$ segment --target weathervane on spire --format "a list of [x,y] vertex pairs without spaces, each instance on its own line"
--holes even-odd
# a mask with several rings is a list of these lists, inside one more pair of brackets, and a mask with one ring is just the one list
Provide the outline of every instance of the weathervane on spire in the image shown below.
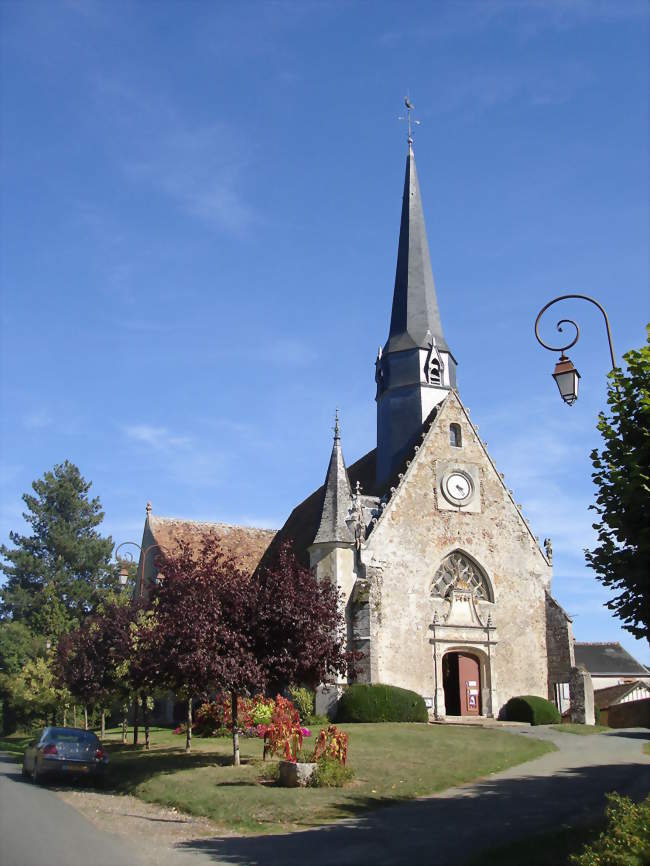
[[338,412],[338,408],[336,408],[335,413],[334,440],[340,440],[339,417]]
[[415,108],[414,104],[412,104],[408,95],[404,99],[404,103],[407,110],[406,119],[403,115],[398,117],[399,120],[407,119],[408,131],[408,141],[410,147],[413,143],[413,131],[412,126],[416,125],[420,125],[421,121],[411,118],[411,113]]

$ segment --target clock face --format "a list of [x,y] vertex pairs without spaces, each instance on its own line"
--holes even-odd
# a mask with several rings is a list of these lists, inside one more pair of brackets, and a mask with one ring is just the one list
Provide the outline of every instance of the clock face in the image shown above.
[[473,491],[473,483],[469,475],[461,470],[452,470],[445,475],[442,482],[442,492],[449,501],[456,505],[463,505],[471,498]]

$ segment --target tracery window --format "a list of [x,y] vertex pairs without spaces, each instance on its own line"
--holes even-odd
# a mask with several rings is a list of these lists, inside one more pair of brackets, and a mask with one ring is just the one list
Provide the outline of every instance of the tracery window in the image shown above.
[[432,595],[444,598],[449,596],[454,588],[472,592],[475,600],[489,601],[493,600],[491,589],[487,578],[478,566],[466,556],[459,551],[455,551],[445,558],[435,574],[432,584]]

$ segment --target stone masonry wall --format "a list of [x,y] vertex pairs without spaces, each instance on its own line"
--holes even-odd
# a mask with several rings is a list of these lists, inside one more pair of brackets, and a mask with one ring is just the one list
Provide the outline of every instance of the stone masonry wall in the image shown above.
[[[495,604],[481,603],[480,612],[484,622],[489,610],[498,632],[498,643],[492,650],[498,708],[515,694],[547,695],[546,590],[550,588],[551,569],[480,442],[456,394],[452,393],[441,409],[404,478],[370,536],[362,557],[370,575],[374,564],[381,563],[381,588],[371,587],[377,609],[373,626],[373,681],[399,685],[428,696],[435,693],[431,625],[436,606],[443,615],[449,607],[431,597],[431,582],[443,558],[457,549],[469,554],[485,571],[494,590]],[[478,468],[480,512],[438,509],[439,485],[437,462],[451,460],[460,467]],[[450,445],[449,424],[460,424],[463,443],[461,449]],[[477,639],[484,637],[481,629],[476,630]]]
[[569,670],[575,665],[574,644],[571,621],[567,617],[564,611],[551,596],[546,595],[546,630],[548,657],[548,699],[553,701],[555,697],[554,684],[559,683],[567,683],[569,679]]

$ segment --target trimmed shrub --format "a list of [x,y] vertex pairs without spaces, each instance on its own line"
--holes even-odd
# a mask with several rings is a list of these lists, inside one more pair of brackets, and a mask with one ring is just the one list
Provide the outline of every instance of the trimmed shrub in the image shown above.
[[336,717],[338,722],[370,723],[381,722],[428,722],[428,714],[423,697],[412,691],[389,685],[354,684],[347,687],[338,703]]
[[509,721],[529,722],[533,725],[560,724],[561,720],[560,713],[553,703],[539,696],[526,695],[511,698],[504,707],[504,717]]
[[596,706],[594,709],[595,711],[595,725],[600,725],[601,723],[601,717],[600,708]]

